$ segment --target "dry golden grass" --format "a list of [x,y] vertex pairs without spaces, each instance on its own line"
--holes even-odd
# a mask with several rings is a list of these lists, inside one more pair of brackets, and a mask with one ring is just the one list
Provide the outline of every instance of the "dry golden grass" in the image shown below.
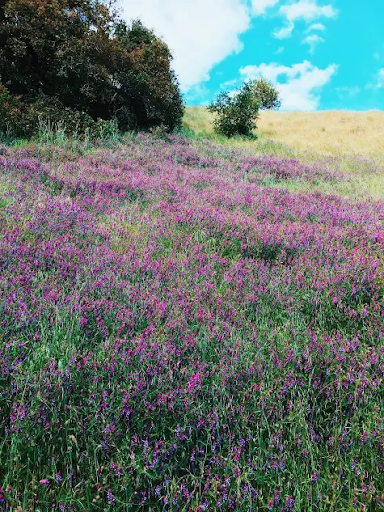
[[[299,151],[308,150],[330,155],[346,153],[350,154],[355,153],[373,156],[381,156],[384,152],[384,112],[380,111],[358,112],[331,111],[319,112],[278,112],[270,111],[261,113],[258,123],[258,134],[260,140],[270,139],[290,146]],[[204,107],[187,107],[185,117],[185,124],[197,132],[213,133],[212,123],[213,117]]]
[[206,107],[194,106],[187,106],[185,111],[184,120],[184,124],[191,129],[198,133],[204,132],[205,133],[213,133],[213,126],[212,124],[214,117],[207,109]]
[[[339,169],[353,174],[353,179],[334,185],[332,189],[326,183],[318,185],[324,192],[335,193],[359,199],[369,196],[375,199],[384,199],[384,112],[379,111],[359,112],[330,111],[322,112],[262,112],[258,124],[258,140],[252,141],[215,137],[213,133],[213,117],[205,107],[187,107],[184,120],[184,124],[198,134],[214,138],[226,144],[239,146],[258,153],[271,153],[283,157],[295,157],[305,162],[328,161]],[[290,185],[298,190],[306,186],[303,184],[298,183]]]
[[328,111],[326,112],[262,112],[258,125],[263,137],[267,137],[289,145],[301,150],[307,149],[326,154],[345,153],[358,153],[373,156],[384,153],[384,112],[378,111],[358,112]]

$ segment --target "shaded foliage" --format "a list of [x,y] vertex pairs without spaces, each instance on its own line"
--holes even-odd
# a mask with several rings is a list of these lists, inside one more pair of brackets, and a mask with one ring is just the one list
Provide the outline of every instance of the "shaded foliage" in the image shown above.
[[57,131],[69,135],[74,135],[87,133],[91,138],[98,138],[107,131],[115,130],[115,122],[111,120],[104,120],[100,118],[96,121],[84,111],[80,111],[66,106],[55,97],[40,95],[38,100],[26,102],[22,102],[19,96],[11,96],[9,92],[4,86],[0,85],[0,134],[10,137],[30,137],[34,135],[49,131]]
[[116,101],[118,105],[117,116],[121,124],[128,123],[144,128],[163,124],[172,130],[181,124],[184,111],[182,99],[176,77],[170,66],[172,56],[166,44],[151,31],[144,27],[140,21],[136,19],[129,28],[122,20],[116,25],[115,35],[120,51],[120,59],[113,78],[119,90]]
[[12,97],[9,92],[5,87],[0,84],[0,132],[5,133],[9,132],[9,127],[11,126],[16,127],[20,119],[21,113],[21,105],[20,101],[18,97]]
[[182,100],[177,80],[170,66],[172,57],[166,44],[137,20],[129,27],[119,19],[113,9],[113,1],[107,4],[98,0],[0,0],[0,81],[9,91],[12,96],[20,96],[25,105],[51,98],[65,108],[81,112],[96,120],[117,118],[122,129],[141,128],[164,125],[171,130],[180,124],[183,112]]

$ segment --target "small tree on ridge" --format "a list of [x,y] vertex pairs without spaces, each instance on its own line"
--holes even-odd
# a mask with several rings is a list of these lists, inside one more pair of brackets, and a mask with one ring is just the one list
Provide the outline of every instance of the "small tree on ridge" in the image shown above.
[[255,97],[251,82],[245,82],[238,90],[231,94],[227,91],[220,93],[212,103],[208,107],[209,111],[216,114],[214,122],[214,127],[215,131],[228,137],[239,135],[249,137],[253,137],[253,131],[256,127],[256,122],[258,115],[260,105]]
[[219,94],[213,102],[209,105],[208,110],[216,115],[214,122],[214,127],[215,131],[229,137],[236,135],[248,137],[255,137],[253,130],[257,129],[256,123],[258,116],[259,110],[267,110],[278,109],[280,105],[279,93],[272,83],[262,77],[257,79],[244,82],[240,88],[232,93],[226,91]]

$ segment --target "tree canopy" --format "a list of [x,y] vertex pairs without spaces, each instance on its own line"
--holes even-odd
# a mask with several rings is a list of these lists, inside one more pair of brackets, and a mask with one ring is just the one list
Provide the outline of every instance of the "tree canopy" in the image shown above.
[[256,78],[251,83],[255,98],[259,105],[260,110],[275,110],[279,109],[281,105],[280,96],[278,90],[273,86],[272,82],[268,80],[263,77]]
[[259,104],[255,97],[252,84],[246,81],[238,90],[231,94],[227,91],[221,92],[209,106],[208,110],[216,114],[214,125],[215,131],[228,137],[239,135],[248,137],[252,137],[253,131],[256,127],[256,121],[258,116]]
[[49,98],[68,108],[84,112],[94,119],[111,119],[116,117],[121,128],[147,128],[151,126],[165,125],[169,130],[180,125],[183,113],[183,103],[177,79],[171,67],[172,56],[165,42],[138,21],[128,25],[118,17],[114,8],[114,1],[86,0],[0,0],[0,82],[12,95],[19,96],[27,103]]
[[228,91],[221,92],[208,107],[208,110],[216,114],[214,125],[215,131],[228,137],[239,135],[247,137],[255,137],[256,122],[260,110],[265,110],[278,109],[280,105],[279,93],[272,83],[262,77],[257,79],[244,82],[239,89],[231,93]]

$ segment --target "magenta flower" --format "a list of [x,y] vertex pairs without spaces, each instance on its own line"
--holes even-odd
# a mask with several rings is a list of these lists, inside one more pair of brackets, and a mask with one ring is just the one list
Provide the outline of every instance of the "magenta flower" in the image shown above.
[[198,373],[196,373],[192,375],[186,386],[186,392],[190,394],[191,393],[193,393],[196,389],[200,389],[202,380],[201,375]]
[[115,498],[110,488],[108,488],[107,495],[107,500],[109,504],[113,504],[115,502]]

